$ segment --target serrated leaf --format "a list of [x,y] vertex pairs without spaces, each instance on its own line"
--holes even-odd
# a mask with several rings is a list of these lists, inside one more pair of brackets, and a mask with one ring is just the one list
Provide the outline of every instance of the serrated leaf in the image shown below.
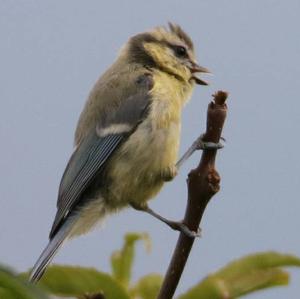
[[42,286],[52,294],[63,297],[70,297],[72,296],[77,297],[82,296],[85,294],[92,294],[103,293],[106,299],[130,299],[129,295],[122,285],[113,278],[109,274],[98,271],[96,269],[79,267],[54,265],[49,267],[40,282]]
[[137,298],[142,299],[155,299],[157,296],[163,280],[163,277],[159,274],[150,274],[141,278],[135,285],[131,290],[131,296],[133,299]]
[[221,299],[225,298],[227,299],[236,298],[254,291],[275,286],[284,285],[288,285],[289,277],[288,273],[279,268],[281,266],[300,266],[300,259],[291,255],[280,254],[275,252],[267,252],[247,256],[230,263],[220,270],[208,277],[177,299]]
[[2,267],[0,269],[0,298],[11,299],[47,299],[48,297],[40,290],[35,286],[15,274],[10,270],[6,268]]
[[112,274],[114,278],[126,287],[128,287],[131,277],[132,265],[134,260],[135,250],[135,245],[138,240],[144,240],[146,247],[150,248],[150,240],[148,234],[144,233],[129,233],[125,235],[123,247],[119,250],[115,251],[111,256],[111,260]]

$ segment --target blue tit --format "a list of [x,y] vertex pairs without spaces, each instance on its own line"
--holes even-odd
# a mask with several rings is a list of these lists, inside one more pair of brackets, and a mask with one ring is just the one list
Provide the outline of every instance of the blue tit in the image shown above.
[[131,206],[137,209],[147,211],[147,201],[156,196],[165,182],[171,180],[177,173],[176,163],[178,155],[182,108],[189,99],[196,84],[207,85],[196,73],[207,73],[207,69],[198,65],[195,59],[194,47],[191,39],[178,25],[170,24],[168,28],[158,27],[148,32],[132,36],[121,50],[116,60],[98,80],[92,90],[79,119],[75,134],[75,148],[62,177],[58,192],[57,211],[49,236],[50,241],[33,267],[30,278],[32,282],[38,281],[58,250],[67,239],[83,234],[89,231],[106,216]]

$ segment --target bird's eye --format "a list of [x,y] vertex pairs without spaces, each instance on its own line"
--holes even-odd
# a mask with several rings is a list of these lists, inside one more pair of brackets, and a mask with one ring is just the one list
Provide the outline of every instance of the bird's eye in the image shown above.
[[176,46],[174,47],[174,51],[176,55],[176,56],[182,58],[187,57],[187,51],[185,47],[181,46]]

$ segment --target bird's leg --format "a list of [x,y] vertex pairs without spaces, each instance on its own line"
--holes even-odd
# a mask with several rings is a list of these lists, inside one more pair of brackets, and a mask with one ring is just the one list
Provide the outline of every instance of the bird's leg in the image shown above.
[[[215,150],[223,148],[224,146],[221,142],[217,143],[203,141],[203,135],[202,135],[196,139],[191,146],[183,155],[178,161],[175,166],[178,169],[182,166],[185,161],[188,160],[191,155],[197,150]],[[223,141],[226,139],[222,138]]]
[[173,221],[165,218],[155,212],[151,209],[149,208],[147,204],[142,204],[132,203],[130,204],[134,209],[145,212],[151,215],[157,219],[163,222],[173,229],[179,231],[183,233],[187,236],[192,238],[199,237],[200,237],[200,228],[198,228],[197,232],[191,230],[181,221]]
[[[166,181],[172,180],[176,175],[179,169],[186,160],[197,150],[215,150],[223,148],[225,146],[221,143],[216,143],[203,141],[203,135],[202,135],[196,139],[188,150],[184,154],[174,166],[166,169],[161,174],[162,178]],[[167,219],[158,214],[150,208],[149,208],[147,204],[140,204],[132,202],[130,204],[134,209],[145,212],[151,215],[157,219],[163,222],[173,229],[182,232],[189,237],[195,238],[200,236],[200,228],[198,228],[197,232],[191,230],[181,221],[175,221]],[[224,138],[221,139],[224,140]]]

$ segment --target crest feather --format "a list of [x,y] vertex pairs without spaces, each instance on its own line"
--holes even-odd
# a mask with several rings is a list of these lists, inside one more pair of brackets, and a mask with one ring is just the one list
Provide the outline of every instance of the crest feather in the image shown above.
[[185,43],[189,48],[193,50],[194,48],[194,46],[192,40],[187,33],[185,33],[181,27],[178,25],[170,22],[168,23],[170,32],[178,36],[181,40],[185,42]]

